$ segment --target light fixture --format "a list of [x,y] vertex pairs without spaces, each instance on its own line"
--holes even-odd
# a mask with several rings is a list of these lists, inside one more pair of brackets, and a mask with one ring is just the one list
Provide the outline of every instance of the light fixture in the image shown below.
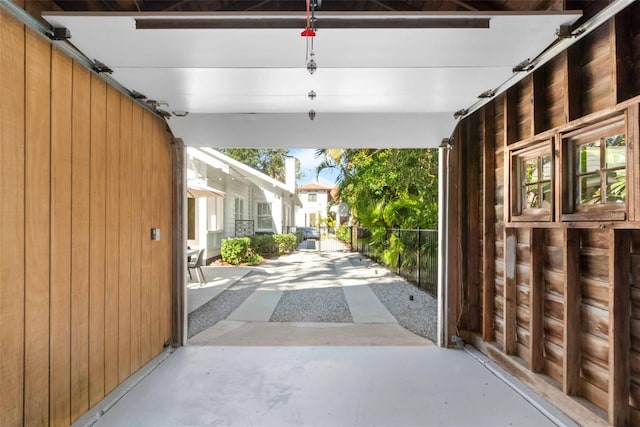
[[316,95],[315,91],[311,90],[308,94],[308,97],[312,100],[314,100],[317,95]]
[[316,113],[313,109],[308,112],[308,117],[309,115],[310,120],[314,120],[315,116],[316,118]]
[[185,117],[190,113],[187,111],[172,111],[172,113],[174,116],[181,117]]
[[555,34],[556,36],[561,39],[569,39],[574,37],[573,30],[571,25],[561,25],[556,29]]

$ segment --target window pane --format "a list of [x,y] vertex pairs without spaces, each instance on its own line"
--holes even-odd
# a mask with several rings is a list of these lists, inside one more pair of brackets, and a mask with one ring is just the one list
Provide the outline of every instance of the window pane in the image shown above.
[[523,160],[524,180],[525,183],[531,183],[538,182],[538,158]]
[[626,166],[626,159],[625,134],[620,134],[609,137],[605,139],[605,168],[613,168]]
[[579,185],[578,198],[577,202],[580,204],[595,204],[601,202],[601,196],[600,179],[599,174],[595,175],[590,175],[579,178]]
[[257,223],[257,227],[260,229],[268,229],[272,228],[272,221],[271,217],[258,217]]
[[606,174],[607,179],[606,186],[606,198],[608,203],[622,203],[625,201],[626,193],[626,170],[619,170],[617,171],[611,171]]
[[579,164],[578,172],[583,173],[596,171],[600,169],[600,141],[579,145],[577,150],[578,158],[578,166]]
[[542,199],[542,203],[541,207],[544,208],[550,208],[551,206],[552,201],[551,184],[550,182],[542,182],[541,185]]
[[542,167],[542,180],[551,180],[551,172],[552,168],[551,161],[551,156],[549,155],[545,155],[541,157]]
[[532,185],[525,186],[524,205],[525,208],[536,208],[540,207],[539,204],[539,188],[537,184]]

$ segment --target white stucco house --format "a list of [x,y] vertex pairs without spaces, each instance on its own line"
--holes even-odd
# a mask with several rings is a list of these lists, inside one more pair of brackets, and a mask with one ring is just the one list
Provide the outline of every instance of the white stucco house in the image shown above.
[[211,148],[197,147],[188,147],[187,152],[187,192],[188,196],[187,229],[188,244],[190,248],[206,248],[205,258],[210,259],[219,256],[222,240],[226,238],[248,235],[268,233],[280,234],[296,226],[295,217],[296,207],[302,207],[301,201],[295,193],[295,158],[287,158],[286,165],[287,184],[280,182],[254,169]]
[[303,205],[296,210],[296,224],[300,226],[321,227],[323,219],[326,219],[329,213],[329,206],[332,199],[331,191],[335,188],[322,185],[316,182],[313,182],[297,187],[297,193]]

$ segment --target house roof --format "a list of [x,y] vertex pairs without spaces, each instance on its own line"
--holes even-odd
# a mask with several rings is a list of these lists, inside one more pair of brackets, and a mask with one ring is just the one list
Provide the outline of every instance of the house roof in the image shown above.
[[312,183],[305,184],[297,187],[297,190],[307,191],[311,190],[312,191],[329,191],[333,190],[334,187],[328,187],[320,184],[316,182],[310,182]]
[[[285,184],[266,175],[218,151],[211,148],[202,147],[198,148],[194,147],[189,147],[188,152],[195,157],[204,162],[218,169],[220,169],[228,173],[230,169],[234,170],[240,175],[246,178],[259,187],[268,189],[274,193],[278,193],[283,196],[287,195],[293,198],[298,207],[303,205],[296,194],[288,190]],[[227,168],[221,168],[222,164]]]

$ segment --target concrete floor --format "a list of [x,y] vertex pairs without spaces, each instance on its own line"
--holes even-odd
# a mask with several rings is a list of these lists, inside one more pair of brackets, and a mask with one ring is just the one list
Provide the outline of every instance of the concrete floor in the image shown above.
[[[367,273],[339,259],[334,262],[354,323],[299,322],[285,323],[268,321],[280,295],[286,290],[314,286],[314,281],[300,281],[295,277],[302,267],[307,274],[314,264],[312,254],[296,253],[278,265],[259,288],[226,319],[190,339],[188,345],[162,354],[119,387],[74,425],[123,426],[412,426],[536,426],[575,425],[560,412],[474,350],[443,349],[403,328],[380,302],[367,285]],[[229,286],[231,278],[247,272],[225,270],[226,278],[210,285],[194,286],[188,292],[194,306]]]
[[96,421],[98,426],[423,426],[552,426],[572,423],[549,405],[542,412],[464,350],[447,350],[432,346],[411,346],[359,347],[317,346],[270,347],[186,346],[175,351],[101,417]]

